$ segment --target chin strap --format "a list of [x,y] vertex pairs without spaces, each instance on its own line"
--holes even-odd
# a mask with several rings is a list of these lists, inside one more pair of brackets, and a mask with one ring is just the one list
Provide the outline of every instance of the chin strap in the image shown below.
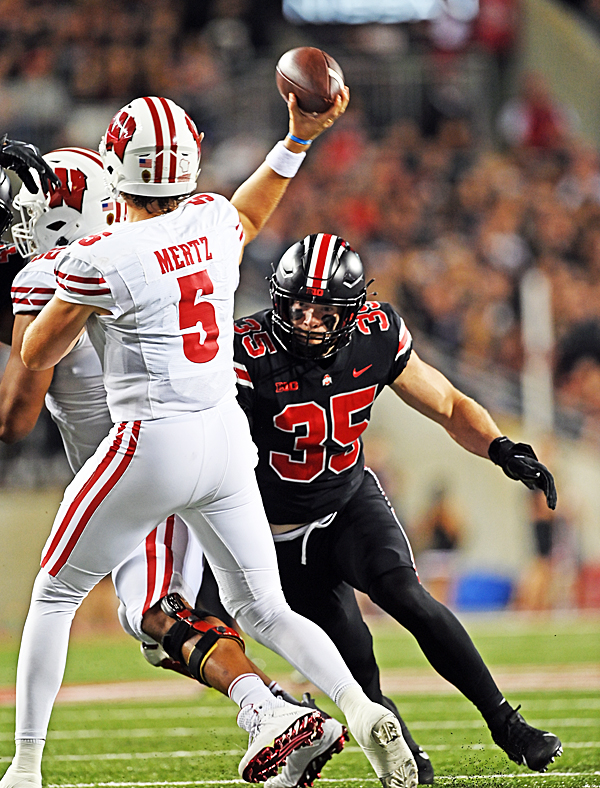
[[217,646],[219,640],[223,638],[236,641],[245,652],[245,643],[237,631],[224,625],[213,625],[206,622],[206,618],[213,615],[209,611],[201,610],[193,610],[185,605],[179,594],[173,593],[161,598],[161,608],[164,613],[176,621],[163,638],[162,645],[171,658],[182,663],[186,664],[182,654],[182,648],[185,643],[197,634],[202,635],[194,646],[187,666],[193,677],[203,684],[210,686],[204,675],[204,668],[207,660]]

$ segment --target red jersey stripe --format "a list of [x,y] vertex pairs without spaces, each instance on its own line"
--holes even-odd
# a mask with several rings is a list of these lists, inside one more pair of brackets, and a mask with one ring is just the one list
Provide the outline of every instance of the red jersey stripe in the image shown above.
[[141,421],[134,421],[128,446],[116,469],[92,500],[81,517],[60,557],[49,572],[53,577],[57,574],[66,562],[90,519],[98,506],[107,496],[126,470],[134,455],[137,444]]
[[107,295],[111,293],[110,288],[104,288],[86,289],[76,288],[70,285],[59,281],[58,284],[65,291],[81,295]]
[[251,381],[250,375],[246,369],[242,369],[236,366],[235,369],[236,377],[242,380]]
[[52,295],[54,292],[54,288],[28,287],[23,287],[11,286],[11,293],[27,293],[44,294],[48,294]]
[[83,284],[106,284],[106,280],[102,276],[98,277],[86,277],[75,275],[69,274],[59,271],[55,270],[55,274],[57,278],[61,279],[65,279],[71,282],[75,282]]

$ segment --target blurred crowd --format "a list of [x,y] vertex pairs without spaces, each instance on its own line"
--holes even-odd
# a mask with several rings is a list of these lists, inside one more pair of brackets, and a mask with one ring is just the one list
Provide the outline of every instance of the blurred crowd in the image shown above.
[[[344,236],[362,254],[379,298],[395,302],[413,330],[428,338],[447,359],[516,377],[523,367],[519,291],[521,276],[533,266],[545,273],[551,283],[557,348],[553,361],[559,405],[574,415],[569,422],[570,431],[600,439],[600,163],[597,151],[579,139],[574,114],[554,101],[541,77],[532,73],[524,79],[519,94],[503,104],[502,90],[491,103],[495,111],[495,138],[482,138],[465,101],[454,101],[450,80],[420,116],[400,119],[384,128],[376,128],[356,96],[342,122],[317,143],[266,230],[249,248],[243,281],[248,302],[264,303],[270,265],[293,240],[323,228]],[[218,161],[220,110],[231,98],[236,78],[259,56],[276,57],[288,47],[304,43],[325,46],[317,29],[311,42],[302,28],[292,35],[277,0],[152,0],[0,0],[0,128],[45,150],[68,143],[95,146],[108,117],[126,101],[140,94],[167,95],[183,105],[207,134],[208,161]],[[458,30],[456,20],[443,19],[424,32],[424,26],[351,29],[329,28],[326,35],[349,54],[369,51],[374,59],[397,54],[406,43],[429,54],[431,72],[450,73],[460,68],[460,56],[476,47],[504,65],[512,49],[517,28],[515,0],[481,0],[479,17]],[[203,186],[231,192],[235,184],[218,181],[218,168],[205,166]],[[248,140],[224,148],[229,164],[246,155]]]
[[569,420],[570,431],[600,438],[600,161],[597,151],[577,138],[571,114],[553,102],[538,74],[526,78],[520,98],[507,104],[498,120],[504,146],[482,146],[473,138],[467,119],[445,119],[434,136],[425,136],[414,120],[397,122],[381,139],[373,140],[368,135],[368,120],[353,108],[310,156],[253,253],[257,256],[257,271],[266,274],[276,246],[322,227],[346,237],[362,254],[379,298],[397,304],[411,328],[431,338],[446,357],[475,364],[480,369],[518,375],[523,367],[519,289],[521,276],[533,266],[546,274],[551,285],[556,341],[554,364],[559,405],[568,412],[581,414]]

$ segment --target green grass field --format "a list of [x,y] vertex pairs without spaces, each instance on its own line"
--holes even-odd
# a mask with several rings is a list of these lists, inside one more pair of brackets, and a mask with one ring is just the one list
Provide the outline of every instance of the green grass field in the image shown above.
[[[146,680],[144,700],[61,703],[55,706],[44,761],[44,784],[65,786],[134,786],[219,785],[239,782],[236,766],[246,747],[246,734],[235,726],[235,709],[229,700],[208,689],[188,698],[166,700],[152,690],[168,679],[177,687],[188,680],[148,666],[139,658],[136,643],[117,635],[91,641],[77,641],[72,644],[65,684]],[[556,689],[550,684],[542,690],[505,691],[511,703],[521,703],[528,722],[559,734],[566,750],[545,775],[537,775],[510,762],[492,741],[476,710],[456,692],[425,693],[405,692],[392,694],[419,743],[429,752],[436,770],[436,784],[461,788],[468,786],[569,787],[600,786],[600,695],[597,682],[582,689]],[[492,670],[531,671],[531,665],[552,669],[563,677],[579,670],[600,671],[600,620],[578,618],[541,621],[501,617],[467,621],[467,627]],[[373,622],[377,652],[384,680],[402,684],[402,669],[419,673],[427,665],[411,637],[382,620]],[[378,785],[367,761],[352,741],[324,770],[322,782],[337,788]],[[8,763],[13,752],[14,706],[0,705],[0,761]],[[285,683],[290,677],[289,665],[252,642],[249,646],[252,658]],[[14,643],[0,647],[0,689],[13,686],[16,657]],[[318,698],[325,710],[334,712],[328,699]]]

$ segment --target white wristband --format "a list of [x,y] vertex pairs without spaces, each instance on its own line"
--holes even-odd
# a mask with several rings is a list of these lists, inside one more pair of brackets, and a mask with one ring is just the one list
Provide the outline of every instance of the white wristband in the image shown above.
[[294,153],[286,148],[283,141],[279,141],[267,155],[265,161],[271,169],[281,176],[287,178],[293,178],[296,174],[306,155],[306,152]]

